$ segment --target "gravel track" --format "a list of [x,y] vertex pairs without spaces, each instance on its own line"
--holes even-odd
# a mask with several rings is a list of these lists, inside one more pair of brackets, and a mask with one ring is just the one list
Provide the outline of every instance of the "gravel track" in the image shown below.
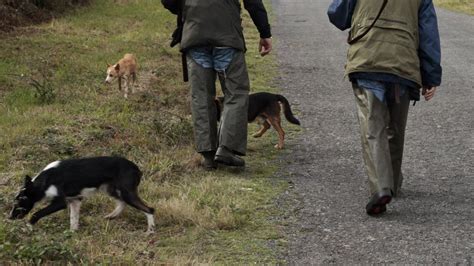
[[347,47],[345,43],[346,33],[340,32],[328,22],[326,12],[330,0],[273,0],[272,5],[278,21],[272,26],[276,41],[275,50],[280,66],[280,76],[277,83],[297,111],[304,130],[299,136],[288,136],[286,152],[280,159],[283,170],[278,174],[288,179],[292,186],[277,202],[287,211],[284,217],[279,217],[289,240],[287,249],[281,257],[289,264],[363,264],[384,263],[407,264],[472,264],[474,259],[474,229],[473,128],[474,24],[474,17],[438,9],[439,22],[442,42],[444,76],[442,86],[433,100],[429,102],[418,102],[415,107],[411,107],[408,121],[403,170],[405,178],[401,197],[390,203],[387,214],[379,218],[371,218],[365,214],[365,205],[369,197],[367,179],[363,165],[354,97],[349,82],[343,78],[343,69]]

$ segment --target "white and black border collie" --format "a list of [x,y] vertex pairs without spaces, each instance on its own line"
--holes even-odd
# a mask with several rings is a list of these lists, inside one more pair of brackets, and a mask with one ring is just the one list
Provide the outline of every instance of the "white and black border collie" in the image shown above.
[[91,158],[74,159],[51,162],[38,175],[33,178],[26,176],[23,186],[15,199],[14,207],[11,212],[10,219],[22,219],[31,211],[35,204],[43,199],[49,199],[51,204],[31,215],[30,224],[34,224],[44,217],[55,212],[65,209],[69,206],[70,212],[70,230],[77,230],[79,226],[79,215],[81,200],[97,190],[104,190],[117,201],[116,208],[104,218],[116,218],[123,210],[126,204],[144,212],[147,218],[148,228],[147,233],[152,233],[154,229],[154,209],[147,206],[140,198],[137,190],[142,174],[137,165],[126,159],[119,157],[95,157]]

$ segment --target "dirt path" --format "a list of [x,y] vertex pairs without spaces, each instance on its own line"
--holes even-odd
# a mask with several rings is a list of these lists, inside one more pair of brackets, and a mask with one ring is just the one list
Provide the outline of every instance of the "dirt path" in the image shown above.
[[343,79],[343,68],[346,54],[345,33],[340,32],[329,24],[326,13],[330,0],[272,0],[277,19],[273,29],[277,40],[276,49],[281,67],[279,85],[297,109],[305,130],[297,139],[288,139],[288,153],[280,159],[285,166],[280,175],[287,177],[294,186],[281,199],[280,204],[289,211],[283,219],[290,240],[288,250],[284,256],[289,264],[352,264],[383,263],[412,264],[416,263],[471,264],[474,259],[474,212],[473,121],[474,29],[474,17],[438,9],[442,40],[444,76],[443,85],[433,102],[420,102],[410,110],[403,170],[405,177],[402,196],[389,205],[388,213],[380,218],[370,218],[365,213],[365,205],[368,198],[366,175],[362,163],[354,100],[349,82]]

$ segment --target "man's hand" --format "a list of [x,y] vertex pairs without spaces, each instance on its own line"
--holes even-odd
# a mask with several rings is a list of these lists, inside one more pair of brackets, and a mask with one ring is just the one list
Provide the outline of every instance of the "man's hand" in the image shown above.
[[264,56],[270,53],[272,49],[272,39],[270,38],[261,38],[260,40],[259,47],[259,51],[261,56]]
[[435,87],[427,86],[423,86],[422,93],[422,94],[427,102],[428,101],[431,100],[434,96],[437,88]]

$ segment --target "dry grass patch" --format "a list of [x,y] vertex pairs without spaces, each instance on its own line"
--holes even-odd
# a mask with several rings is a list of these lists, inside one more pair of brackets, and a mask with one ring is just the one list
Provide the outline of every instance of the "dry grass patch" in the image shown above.
[[435,2],[438,6],[449,9],[463,12],[469,14],[474,15],[474,2],[471,0],[435,0]]
[[[54,20],[46,24],[5,35],[0,45],[0,182],[0,262],[43,263],[154,264],[220,263],[225,264],[276,263],[274,251],[267,246],[268,240],[281,237],[268,217],[276,213],[272,200],[285,186],[284,181],[268,178],[278,168],[272,162],[278,152],[272,147],[277,138],[275,132],[270,132],[263,138],[256,140],[249,138],[248,167],[243,171],[234,171],[229,168],[207,173],[199,168],[201,158],[194,152],[188,88],[181,80],[180,57],[177,50],[168,47],[169,37],[174,27],[175,19],[162,8],[160,1],[148,0],[123,1],[118,5],[112,0],[96,0],[90,6],[71,12],[70,16]],[[78,233],[69,232],[68,213],[64,211],[47,217],[31,230],[25,226],[26,221],[6,221],[11,202],[25,174],[34,174],[51,161],[70,158],[100,155],[121,155],[137,163],[144,173],[139,193],[146,202],[156,209],[157,233],[151,236],[144,236],[146,221],[143,214],[129,208],[117,219],[110,221],[101,218],[114,209],[114,202],[108,197],[99,195],[85,201],[81,213],[81,227]],[[126,100],[115,86],[103,86],[106,62],[115,62],[125,53],[135,53],[139,63],[139,91]],[[244,11],[248,49],[247,56],[253,91],[273,91],[268,82],[275,76],[273,57],[260,58],[257,52],[258,34]],[[40,99],[30,81],[33,77],[50,86],[54,97],[49,100]],[[256,126],[250,126],[250,132],[256,131]]]

